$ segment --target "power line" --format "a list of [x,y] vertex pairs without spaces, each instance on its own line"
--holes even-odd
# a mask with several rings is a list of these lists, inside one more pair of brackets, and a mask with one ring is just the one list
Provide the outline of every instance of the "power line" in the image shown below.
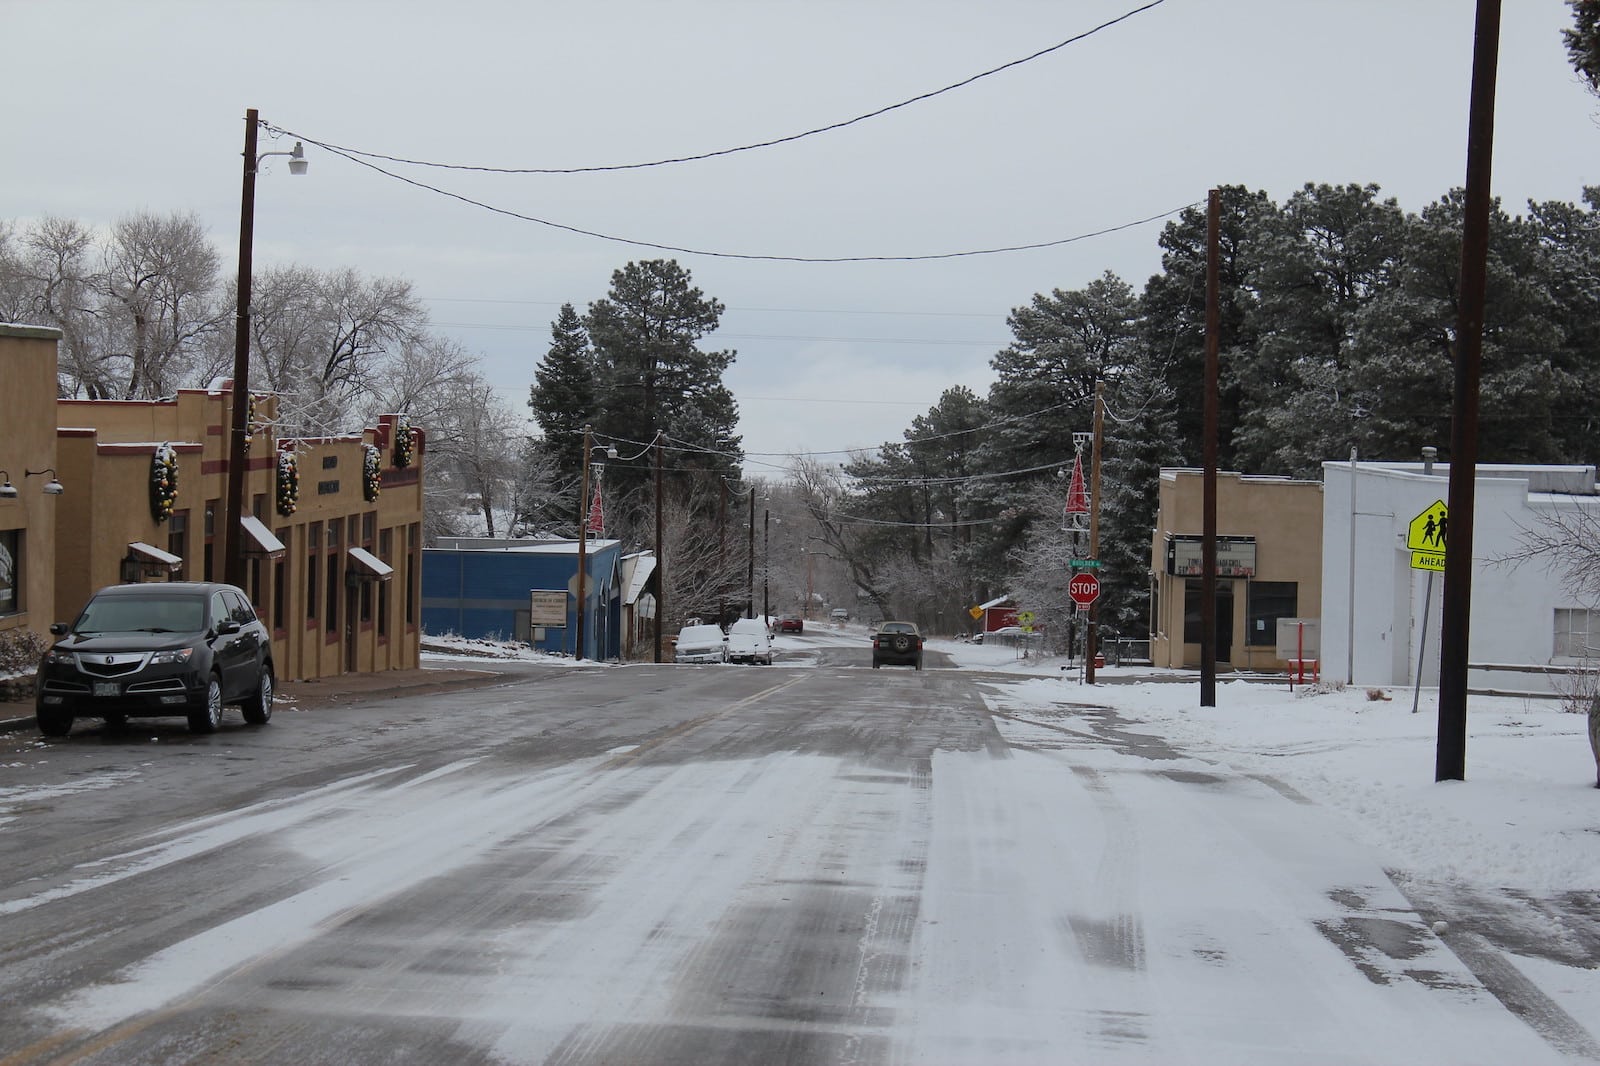
[[[725,310],[743,313],[778,313],[846,315],[956,317],[993,319],[1000,316],[990,313],[943,311],[883,310],[871,309],[805,308],[784,308],[727,306]],[[438,303],[469,303],[544,306],[559,307],[572,301],[514,299],[506,298],[422,297],[423,301]]]
[[560,231],[625,245],[681,254],[732,260],[829,264],[872,262],[915,262],[957,259],[1060,247],[1158,221],[1199,205],[1201,201],[1195,201],[1143,218],[1068,237],[1046,241],[946,252],[912,255],[802,256],[732,252],[669,244],[614,235],[541,218],[498,206],[387,170],[365,159],[305,135],[279,130],[264,123],[269,129],[318,145],[333,154],[397,181],[498,215],[536,224]]
[[341,155],[435,169],[508,174],[580,174],[644,169],[698,161],[771,147],[842,129],[939,96],[970,85],[983,79],[1049,55],[1160,5],[1164,0],[1152,1],[1056,44],[944,86],[848,119],[784,136],[728,148],[643,162],[572,167],[510,167],[458,164],[409,158],[335,145],[262,123],[270,131],[295,137]]
[[[723,333],[719,330],[709,337],[719,340],[780,340],[814,342],[866,343],[989,348],[1004,348],[1010,341],[963,340],[932,338],[859,337]],[[481,323],[438,321],[430,324],[443,328],[462,329],[477,329],[500,332],[536,332],[548,329],[546,325]]]

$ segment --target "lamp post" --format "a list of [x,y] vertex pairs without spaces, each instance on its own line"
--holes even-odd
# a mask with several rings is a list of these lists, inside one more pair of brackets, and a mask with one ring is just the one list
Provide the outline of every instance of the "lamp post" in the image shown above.
[[248,395],[251,284],[255,179],[262,159],[275,155],[289,156],[291,175],[302,175],[308,170],[302,145],[297,141],[292,150],[257,153],[258,110],[251,108],[246,113],[246,132],[244,145],[237,290],[236,326],[226,502],[223,537],[225,581],[242,588],[245,577],[244,541],[240,532],[244,506],[244,489],[248,436]]
[[[584,428],[583,461],[579,507],[578,560],[576,579],[576,594],[577,600],[574,657],[580,661],[584,656],[585,644],[587,553],[587,535],[590,518],[589,483],[593,452],[602,449],[592,443],[592,427],[587,423]],[[617,458],[615,445],[604,448],[607,458]]]

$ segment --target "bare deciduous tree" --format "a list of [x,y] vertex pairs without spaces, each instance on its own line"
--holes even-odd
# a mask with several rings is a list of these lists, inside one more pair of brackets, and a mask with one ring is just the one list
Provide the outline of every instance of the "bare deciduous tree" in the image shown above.
[[96,234],[75,219],[45,217],[23,232],[7,226],[0,234],[0,320],[52,326],[62,331],[58,370],[64,394],[106,399],[118,395],[105,358],[105,346],[99,342],[104,324],[98,312],[104,285],[95,266]]
[[118,312],[111,319],[122,399],[152,398],[170,394],[189,380],[204,360],[202,352],[209,338],[218,330],[221,318],[216,300],[220,259],[195,214],[174,214],[166,217],[141,212],[119,221],[113,228],[104,255],[104,283],[110,309]]

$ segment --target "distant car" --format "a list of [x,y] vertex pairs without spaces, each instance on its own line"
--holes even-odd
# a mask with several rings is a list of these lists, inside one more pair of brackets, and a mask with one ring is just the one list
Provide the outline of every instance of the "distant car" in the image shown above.
[[727,638],[719,626],[710,624],[699,624],[683,627],[675,642],[674,663],[721,663],[727,661]]
[[124,727],[130,717],[186,717],[191,733],[211,733],[219,727],[225,704],[238,703],[248,724],[266,724],[272,713],[275,678],[270,637],[241,588],[221,583],[160,582],[110,586],[95,592],[73,623],[53,623],[49,631],[60,639],[44,654],[36,678],[36,718],[41,734],[53,737],[67,736],[76,718],[99,718],[112,728]]
[[872,635],[873,647],[872,667],[876,669],[886,663],[912,666],[921,671],[923,664],[923,639],[915,623],[900,621],[887,621],[882,623]]
[[778,626],[778,631],[782,633],[803,633],[804,629],[804,624],[803,619],[793,616],[787,616],[780,619]]
[[728,631],[727,654],[729,661],[772,664],[773,654],[771,633],[762,619],[749,618],[736,620]]
[[830,618],[837,622],[844,622],[849,620],[849,613],[847,609],[842,608],[838,608],[830,611]]

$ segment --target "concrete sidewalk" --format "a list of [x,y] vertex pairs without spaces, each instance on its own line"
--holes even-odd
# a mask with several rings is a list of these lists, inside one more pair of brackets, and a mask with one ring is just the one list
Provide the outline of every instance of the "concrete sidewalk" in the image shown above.
[[[304,710],[336,706],[341,704],[419,695],[491,685],[503,681],[507,675],[486,662],[483,667],[463,668],[459,667],[429,668],[349,674],[318,680],[284,682],[279,686],[274,703],[275,710],[293,709]],[[30,729],[35,726],[34,706],[31,700],[0,702],[0,731]]]

